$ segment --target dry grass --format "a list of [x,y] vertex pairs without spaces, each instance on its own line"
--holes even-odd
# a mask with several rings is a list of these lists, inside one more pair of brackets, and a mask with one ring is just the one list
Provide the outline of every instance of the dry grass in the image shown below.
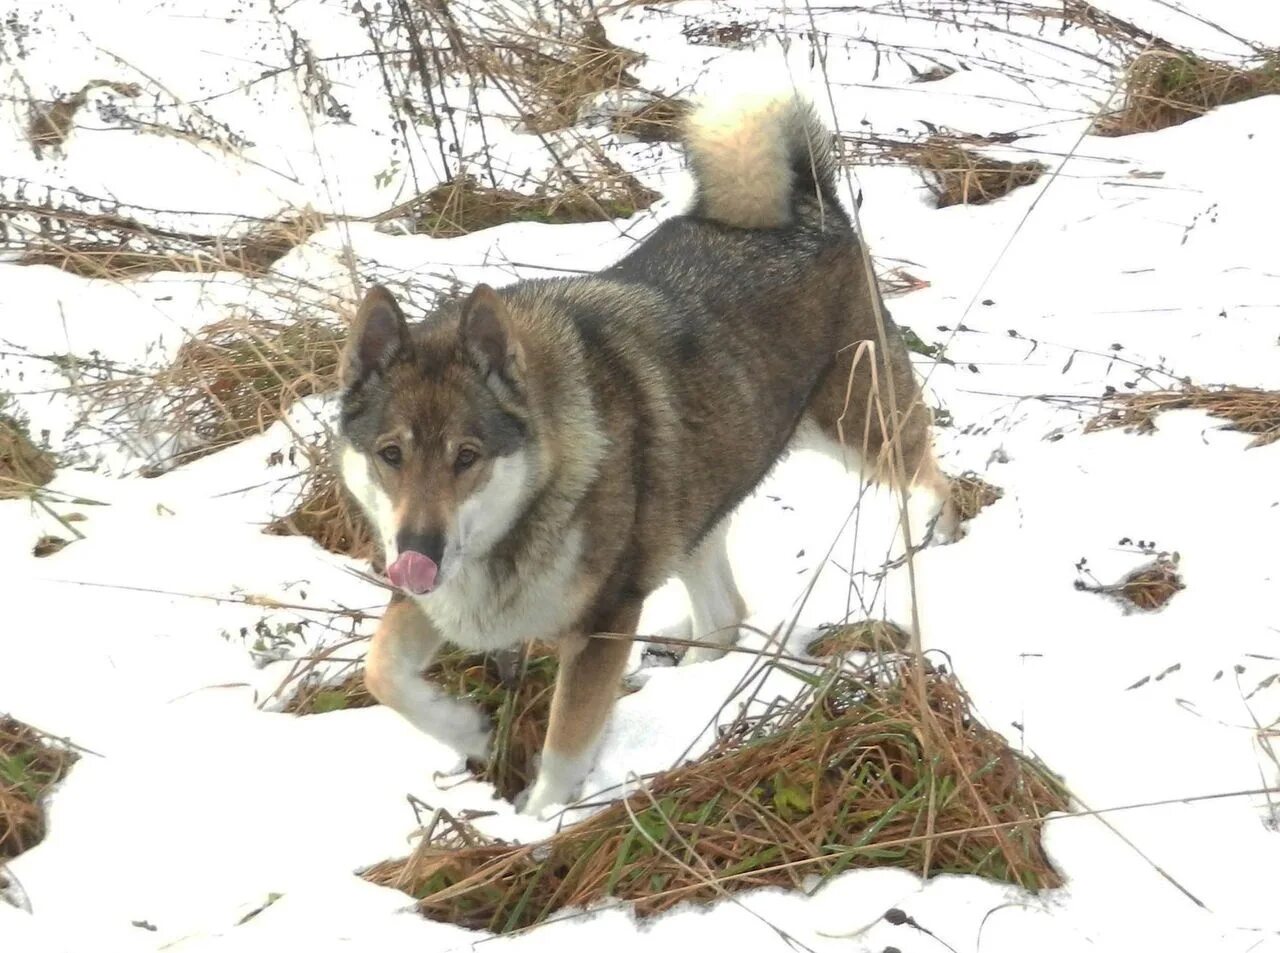
[[1178,559],[1175,553],[1173,556],[1161,556],[1153,563],[1130,574],[1119,586],[1119,594],[1136,608],[1146,611],[1152,611],[1165,605],[1178,592],[1186,587],[1176,570]]
[[60,148],[69,136],[74,126],[77,113],[87,103],[89,94],[95,89],[104,88],[124,97],[133,99],[141,95],[142,89],[138,84],[103,80],[92,80],[74,94],[49,102],[33,103],[28,129],[28,138],[40,156],[44,147]]
[[837,143],[839,153],[845,162],[858,165],[904,165],[915,169],[931,193],[938,208],[966,204],[971,205],[984,204],[1000,198],[1021,187],[1036,183],[1046,168],[1041,162],[1030,160],[1012,162],[988,156],[977,150],[988,146],[1007,146],[1018,138],[1017,134],[980,135],[939,128],[926,137],[886,136],[860,132],[843,134]]
[[609,129],[616,135],[630,138],[644,142],[674,142],[679,140],[681,135],[681,124],[691,108],[688,101],[663,96],[659,96],[642,105],[614,113],[609,119]]
[[682,34],[691,45],[702,45],[741,49],[750,48],[762,33],[770,33],[760,21],[740,21],[736,19],[726,23],[702,22],[694,20],[687,21],[681,29]]
[[323,216],[306,210],[275,221],[261,221],[235,235],[200,234],[148,225],[126,215],[110,212],[89,212],[74,208],[16,202],[0,202],[0,220],[14,226],[25,219],[35,223],[35,230],[17,229],[24,237],[15,243],[23,250],[17,259],[18,264],[51,266],[87,278],[125,280],[164,271],[204,273],[234,271],[253,276],[265,275],[280,258],[314,234],[326,222]]
[[1130,66],[1121,108],[1098,121],[1096,131],[1101,135],[1118,136],[1157,130],[1180,124],[1203,115],[1217,107],[1271,94],[1280,94],[1280,51],[1270,52],[1253,66],[1245,67],[1205,59],[1186,51],[1161,48],[1144,51]]
[[506,91],[519,111],[519,119],[527,131],[542,134],[568,129],[578,123],[582,110],[604,92],[638,87],[629,70],[645,58],[639,53],[618,46],[610,40],[598,19],[586,8],[558,2],[546,8],[528,10],[516,18],[512,11],[486,10],[483,22],[465,9],[455,9],[434,3],[419,4],[429,21],[443,33],[448,53],[440,62],[464,69],[474,78],[484,78]]
[[260,433],[285,416],[292,404],[301,398],[334,390],[346,331],[342,324],[300,314],[284,320],[247,316],[224,319],[201,328],[180,347],[172,363],[154,374],[105,382],[96,388],[95,403],[105,409],[133,405],[148,406],[191,447],[166,463],[179,464],[221,449]]
[[1003,489],[988,483],[973,473],[967,472],[951,479],[951,497],[958,510],[962,520],[969,520],[975,517],[980,511],[993,504],[1003,497],[1004,493]]
[[43,558],[56,554],[72,542],[65,538],[53,535],[42,535],[33,546],[32,555],[37,558]]
[[934,196],[937,208],[984,204],[1000,198],[1021,187],[1034,184],[1045,170],[1045,165],[1035,161],[1011,162],[992,158],[966,147],[947,137],[932,137],[915,149],[909,161],[919,171],[924,182]]
[[55,471],[55,461],[48,452],[36,446],[30,438],[26,423],[19,417],[4,413],[6,400],[0,396],[0,499],[9,499],[27,496],[51,480]]
[[1122,603],[1127,608],[1135,608],[1142,611],[1154,611],[1166,605],[1176,593],[1186,588],[1178,572],[1179,553],[1166,554],[1162,553],[1153,561],[1126,576],[1121,582],[1109,585],[1093,584],[1077,579],[1076,587],[1080,590],[1105,595]]
[[367,880],[410,892],[426,916],[468,927],[505,933],[542,922],[559,909],[588,907],[609,899],[630,901],[640,916],[659,913],[683,901],[711,901],[733,891],[766,886],[811,889],[811,875],[825,880],[849,868],[891,865],[926,874],[964,871],[1039,890],[1062,882],[1039,846],[1039,827],[1046,814],[1068,808],[1062,788],[1044,768],[1026,759],[974,719],[966,695],[949,675],[927,675],[928,718],[921,717],[909,664],[880,679],[839,674],[815,681],[811,697],[763,720],[739,722],[703,759],[652,778],[647,788],[536,845],[517,845],[490,841],[456,820],[443,835],[424,839],[411,858],[380,864],[365,873]]
[[361,669],[352,672],[336,683],[326,684],[318,681],[308,682],[304,679],[302,686],[282,709],[286,713],[301,715],[323,714],[335,711],[371,707],[380,703],[367,691],[364,680],[364,673]]
[[819,636],[807,645],[806,652],[811,656],[823,659],[844,656],[854,653],[876,653],[893,654],[907,651],[912,643],[910,635],[894,623],[883,620],[868,619],[825,628]]
[[379,218],[397,217],[406,213],[412,216],[415,231],[438,237],[453,237],[511,222],[578,223],[627,218],[648,207],[661,196],[630,175],[614,167],[609,175],[563,189],[540,188],[531,194],[484,186],[471,176],[463,176],[437,186],[411,202],[397,207]]
[[68,748],[54,744],[37,730],[6,715],[0,715],[0,862],[12,858],[36,845],[44,837],[45,829],[41,801],[64,776],[77,758]]
[[318,451],[305,475],[298,502],[292,511],[268,524],[265,531],[276,536],[300,535],[309,537],[329,552],[371,562],[375,571],[382,572],[382,553],[363,513],[347,492],[339,476],[325,455]]
[[1111,393],[1103,400],[1104,409],[1085,425],[1085,432],[1121,427],[1140,433],[1154,432],[1156,415],[1167,410],[1192,409],[1228,421],[1227,429],[1254,435],[1249,448],[1267,445],[1280,439],[1280,392],[1232,386],[1206,387],[1188,385],[1180,389],[1164,390],[1136,393]]

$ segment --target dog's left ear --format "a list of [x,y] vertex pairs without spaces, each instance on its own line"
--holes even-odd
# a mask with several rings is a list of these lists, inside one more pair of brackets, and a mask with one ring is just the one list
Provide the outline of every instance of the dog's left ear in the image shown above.
[[470,359],[487,380],[495,376],[512,388],[519,389],[523,373],[523,353],[505,304],[492,287],[481,283],[473,291],[462,307],[459,332],[462,343]]

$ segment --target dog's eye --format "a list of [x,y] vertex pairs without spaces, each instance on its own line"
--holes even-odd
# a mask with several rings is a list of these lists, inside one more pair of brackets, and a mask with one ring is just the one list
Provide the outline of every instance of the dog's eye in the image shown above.
[[479,454],[473,449],[469,447],[463,447],[458,452],[455,462],[455,468],[457,472],[462,472],[469,468],[478,460]]
[[402,452],[400,446],[393,444],[389,444],[378,451],[379,456],[390,466],[395,467],[399,467],[402,462]]

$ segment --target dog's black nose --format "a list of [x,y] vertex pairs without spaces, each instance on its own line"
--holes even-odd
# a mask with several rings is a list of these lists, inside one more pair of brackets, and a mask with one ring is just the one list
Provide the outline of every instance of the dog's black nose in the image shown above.
[[432,533],[425,533],[409,530],[401,530],[396,537],[397,552],[402,553],[410,551],[419,553],[428,557],[438,566],[442,558],[444,547],[444,538],[442,534]]

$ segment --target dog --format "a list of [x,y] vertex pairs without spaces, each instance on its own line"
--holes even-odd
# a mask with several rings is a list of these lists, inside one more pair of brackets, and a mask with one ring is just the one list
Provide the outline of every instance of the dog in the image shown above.
[[[635,634],[644,599],[674,575],[688,588],[693,633],[704,641],[684,661],[708,660],[723,654],[747,613],[726,556],[726,523],[803,431],[871,481],[896,481],[895,473],[937,498],[936,527],[948,536],[958,520],[931,446],[931,420],[899,333],[884,310],[848,215],[839,203],[831,136],[808,103],[786,93],[750,102],[707,103],[687,120],[684,142],[696,189],[690,210],[664,222],[617,264],[589,276],[521,281],[498,290],[483,284],[412,329],[389,291],[375,286],[362,299],[342,357],[338,450],[343,480],[380,536],[394,593],[371,644],[364,676],[371,694],[422,730],[471,758],[485,757],[489,733],[478,711],[438,691],[420,675],[444,643],[490,652],[537,640],[558,646],[558,677],[536,779],[517,802],[525,813],[540,814],[571,799],[590,769],[629,655],[630,641],[592,634]],[[894,434],[902,467],[875,467]]]

